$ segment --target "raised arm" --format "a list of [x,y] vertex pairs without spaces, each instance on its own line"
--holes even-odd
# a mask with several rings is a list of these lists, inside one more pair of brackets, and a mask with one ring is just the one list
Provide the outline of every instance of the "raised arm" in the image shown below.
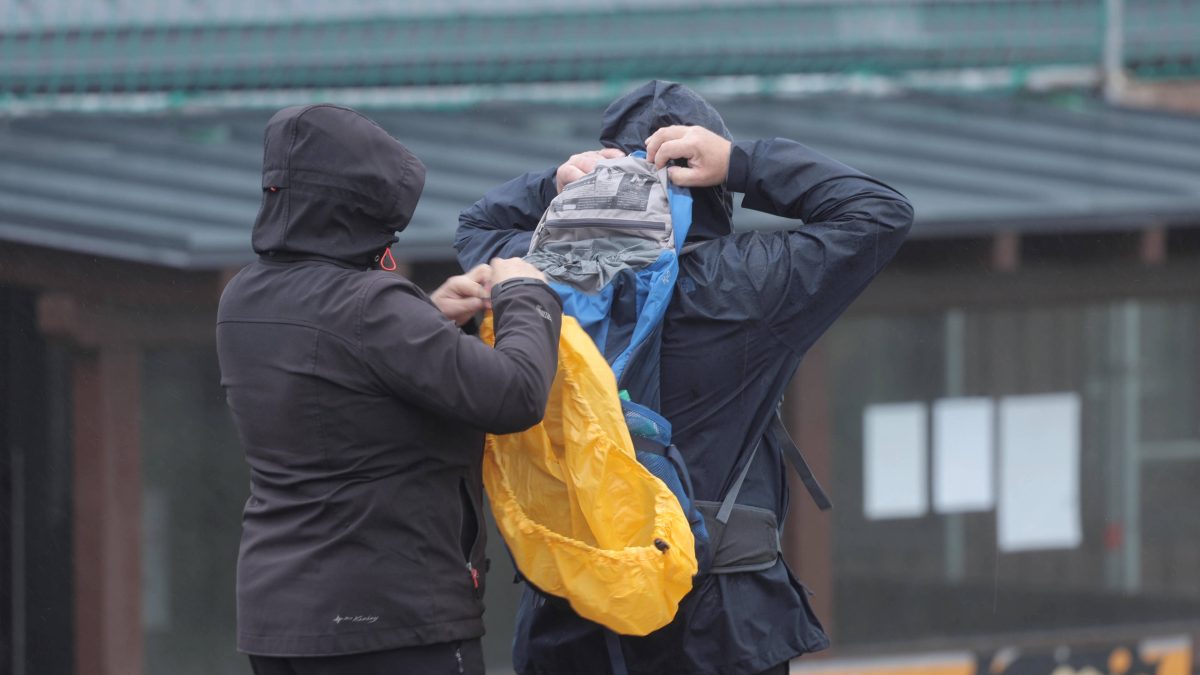
[[512,433],[529,427],[541,420],[556,369],[561,315],[561,300],[543,282],[527,278],[516,278],[496,284],[491,291],[496,337],[494,349],[465,334],[436,308],[403,282],[386,280],[375,284],[363,298],[359,345],[365,359],[382,385],[392,394],[419,407],[491,433]]
[[524,174],[487,192],[478,202],[460,213],[454,245],[463,269],[469,269],[495,258],[521,257],[527,254],[533,231],[541,216],[556,194],[555,181],[556,169]]
[[555,169],[523,175],[491,190],[480,200],[460,214],[455,246],[462,269],[470,269],[495,257],[522,257],[528,253],[533,230],[555,196],[565,185],[593,171],[598,159],[622,157],[624,153],[615,149],[608,148],[577,153]]
[[765,243],[770,258],[786,264],[786,272],[774,292],[760,295],[766,320],[778,338],[799,354],[805,351],[861,293],[895,255],[911,227],[914,212],[908,200],[887,185],[796,142],[783,139],[740,142],[733,146],[727,184],[730,189],[744,193],[743,207],[804,221],[785,236]]
[[724,181],[729,190],[744,193],[743,207],[804,221],[785,233],[738,233],[711,244],[721,252],[710,257],[723,268],[713,272],[722,276],[743,275],[759,299],[758,314],[779,340],[798,353],[803,353],[846,308],[894,256],[912,225],[913,210],[907,199],[887,185],[796,142],[784,139],[730,142],[699,127],[667,127],[659,130],[647,142],[648,155],[661,167],[673,159],[688,159],[688,166],[669,169],[678,184],[702,187]]

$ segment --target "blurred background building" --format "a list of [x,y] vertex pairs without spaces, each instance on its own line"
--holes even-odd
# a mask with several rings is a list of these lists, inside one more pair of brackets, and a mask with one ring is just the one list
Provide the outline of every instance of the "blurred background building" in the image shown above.
[[[894,263],[809,354],[785,404],[790,428],[838,505],[822,515],[795,491],[786,552],[835,641],[831,653],[794,663],[795,672],[1056,675],[1075,673],[1186,675],[1197,671],[1200,607],[1200,0],[599,0],[322,1],[318,0],[0,0],[0,671],[21,675],[177,675],[250,672],[233,647],[233,574],[247,474],[220,389],[213,340],[215,307],[225,280],[252,257],[248,234],[260,200],[261,133],[268,116],[285,105],[329,100],[363,109],[418,154],[430,168],[424,198],[394,252],[407,274],[429,289],[457,269],[450,246],[458,212],[499,182],[594,146],[606,102],[650,77],[683,80],[714,101],[737,138],[787,136],[891,182],[918,210],[914,232]],[[507,559],[494,535],[486,644],[491,671],[505,672],[516,588],[505,583]],[[778,228],[785,222],[746,210],[734,216],[739,227]]]

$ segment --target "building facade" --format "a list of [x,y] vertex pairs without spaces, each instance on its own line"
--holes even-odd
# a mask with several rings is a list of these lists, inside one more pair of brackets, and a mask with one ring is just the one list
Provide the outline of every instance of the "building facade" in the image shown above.
[[[915,202],[918,224],[896,260],[809,353],[785,403],[787,423],[837,505],[822,515],[795,489],[785,553],[807,585],[836,645],[829,656],[795,665],[803,672],[1042,673],[1192,673],[1200,622],[1200,284],[1200,120],[1107,107],[1080,95],[1036,100],[940,96],[717,100],[736,137],[795,137],[894,184]],[[248,229],[257,208],[259,139],[268,112],[106,116],[53,115],[8,120],[0,140],[11,151],[0,159],[0,407],[2,533],[9,543],[0,559],[0,641],[13,674],[139,675],[249,672],[233,645],[233,572],[248,477],[221,392],[213,341],[216,302],[228,276],[250,257]],[[429,289],[456,270],[449,245],[458,210],[517,172],[545,168],[595,144],[598,109],[512,104],[439,112],[370,111],[430,165],[425,200],[394,251],[414,279]],[[490,668],[504,673],[516,588],[506,583],[506,557],[493,537],[487,647]],[[775,228],[783,222],[739,210],[738,227]]]

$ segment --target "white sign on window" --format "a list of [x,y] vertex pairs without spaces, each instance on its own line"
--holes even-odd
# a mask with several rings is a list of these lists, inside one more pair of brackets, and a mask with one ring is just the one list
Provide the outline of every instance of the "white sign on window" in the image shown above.
[[927,419],[926,406],[922,403],[898,403],[868,406],[864,412],[864,513],[868,519],[904,518],[922,516],[928,511],[927,466]]
[[991,510],[994,505],[994,404],[991,398],[954,398],[937,400],[933,406],[933,498],[935,510],[940,513],[951,513]]
[[998,509],[998,543],[1000,550],[1006,552],[1077,547],[1081,542],[1079,474],[1081,407],[1079,396],[1074,393],[1004,397],[1000,403],[1000,489]]

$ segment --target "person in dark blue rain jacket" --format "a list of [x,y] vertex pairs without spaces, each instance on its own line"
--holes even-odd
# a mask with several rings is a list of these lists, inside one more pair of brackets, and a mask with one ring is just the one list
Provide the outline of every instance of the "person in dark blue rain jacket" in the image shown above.
[[[770,510],[782,524],[789,500],[782,443],[770,430],[780,398],[807,350],[895,255],[911,225],[914,211],[905,197],[881,182],[789,139],[733,141],[719,113],[695,92],[677,83],[652,81],[613,102],[604,113],[599,141],[606,150],[580,153],[559,167],[524,175],[495,188],[461,214],[455,245],[465,269],[494,258],[525,255],[535,225],[562,185],[589,172],[598,158],[644,150],[659,167],[676,160],[669,172],[674,183],[692,188],[693,220],[680,261],[680,275],[663,323],[661,354],[661,412],[674,426],[674,442],[687,460],[696,499],[720,501],[748,465],[737,503]],[[522,675],[608,674],[618,665],[632,674],[744,675],[786,673],[789,659],[826,648],[830,642],[808,602],[805,590],[780,557],[763,570],[699,576],[672,624],[646,637],[620,637],[619,654],[611,658],[602,627],[575,616],[566,605],[526,587],[519,606],[513,656],[515,669]],[[767,232],[735,232],[731,225],[732,193],[743,193],[742,206],[799,221],[792,229]]]

